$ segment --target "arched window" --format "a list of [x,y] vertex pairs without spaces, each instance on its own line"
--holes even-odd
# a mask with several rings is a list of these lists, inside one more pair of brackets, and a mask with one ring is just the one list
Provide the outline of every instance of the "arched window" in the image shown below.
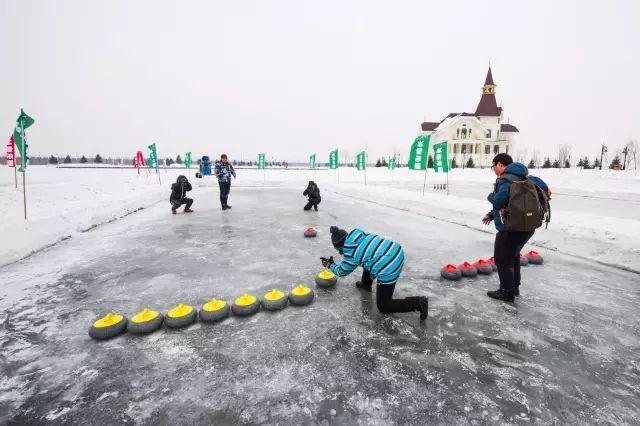
[[460,128],[457,128],[456,133],[456,137],[459,138],[460,134]]
[[492,132],[491,129],[488,129],[486,133],[486,138],[490,139],[491,137]]

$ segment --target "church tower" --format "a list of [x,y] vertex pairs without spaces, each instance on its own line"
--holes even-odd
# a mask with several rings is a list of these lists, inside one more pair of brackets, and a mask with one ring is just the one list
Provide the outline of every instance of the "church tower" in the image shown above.
[[503,108],[498,107],[495,96],[495,90],[496,86],[494,83],[492,75],[491,68],[489,67],[482,90],[482,96],[474,114],[477,116],[500,116]]

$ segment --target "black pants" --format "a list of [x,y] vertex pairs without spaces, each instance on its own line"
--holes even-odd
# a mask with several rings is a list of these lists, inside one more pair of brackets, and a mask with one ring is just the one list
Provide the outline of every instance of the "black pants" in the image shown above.
[[494,258],[498,271],[500,283],[500,289],[508,291],[514,291],[520,284],[521,277],[520,272],[520,255],[521,251],[524,246],[534,234],[534,231],[520,232],[513,232],[499,231],[496,235],[494,247]]
[[223,182],[219,181],[220,195],[220,201],[222,206],[226,206],[227,205],[227,201],[230,191],[231,186],[231,182]]
[[320,202],[320,200],[313,199],[309,199],[308,203],[304,206],[304,211],[309,210],[313,207],[316,211],[317,209],[317,207]]
[[186,197],[178,200],[170,200],[173,209],[178,209],[182,204],[186,204],[184,209],[189,209],[193,203],[193,199]]
[[[407,297],[403,299],[392,299],[396,284],[380,284],[378,281],[376,288],[376,303],[379,311],[383,313],[409,312],[418,310],[420,306],[420,297]],[[361,283],[366,286],[371,287],[373,282],[369,272],[365,269],[363,269]]]

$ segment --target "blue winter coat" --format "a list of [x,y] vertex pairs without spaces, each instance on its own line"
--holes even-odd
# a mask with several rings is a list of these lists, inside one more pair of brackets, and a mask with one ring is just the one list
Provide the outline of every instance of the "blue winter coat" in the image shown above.
[[[493,218],[495,226],[498,231],[509,231],[508,227],[503,223],[500,214],[500,210],[506,207],[508,203],[510,195],[510,182],[505,179],[498,178],[494,186],[494,192],[490,193],[487,198],[492,205],[492,209],[489,215]],[[529,172],[526,166],[520,163],[514,162],[507,166],[503,176],[510,176],[518,180],[523,180],[527,177]],[[540,188],[546,193],[548,188],[545,182],[541,179],[531,175],[528,180]]]
[[232,165],[228,162],[225,164],[218,160],[216,160],[214,168],[214,172],[217,177],[219,182],[231,182],[231,176],[236,177],[235,171]]
[[368,234],[361,230],[356,228],[351,231],[345,239],[343,247],[343,261],[339,264],[330,264],[329,269],[338,276],[346,276],[355,270],[358,266],[362,266],[365,270],[369,271],[371,277],[378,280],[381,284],[394,284],[398,279],[402,270],[404,262],[404,252],[399,244],[376,235]]

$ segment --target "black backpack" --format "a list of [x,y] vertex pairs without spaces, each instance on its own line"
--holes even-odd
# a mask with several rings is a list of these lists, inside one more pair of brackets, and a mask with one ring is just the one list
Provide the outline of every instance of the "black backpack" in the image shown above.
[[503,179],[509,182],[510,188],[509,200],[507,205],[504,210],[504,214],[501,212],[503,222],[510,231],[533,231],[538,228],[544,223],[546,229],[550,220],[550,204],[546,193],[539,187],[530,181],[528,175],[523,181],[512,175],[503,175],[498,180]]

